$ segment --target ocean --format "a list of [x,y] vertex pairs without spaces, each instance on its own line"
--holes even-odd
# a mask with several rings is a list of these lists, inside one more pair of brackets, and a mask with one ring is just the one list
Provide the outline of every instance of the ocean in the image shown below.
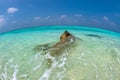
[[[120,78],[120,34],[115,32],[110,31],[96,28],[93,28],[81,26],[45,26],[43,27],[29,28],[17,30],[12,31],[0,34],[0,80],[119,80]],[[50,54],[49,48],[48,50],[44,50],[44,48],[47,49],[47,45],[48,46],[53,45],[60,41],[60,37],[63,32],[64,34],[64,31],[69,31],[71,34],[80,39],[80,41],[75,46],[71,46],[71,48],[64,48],[64,51],[61,52],[61,54],[56,57],[51,55]],[[49,63],[48,59],[52,60],[51,61],[51,65],[49,67],[48,63]],[[35,47],[42,45],[43,45],[40,49]]]

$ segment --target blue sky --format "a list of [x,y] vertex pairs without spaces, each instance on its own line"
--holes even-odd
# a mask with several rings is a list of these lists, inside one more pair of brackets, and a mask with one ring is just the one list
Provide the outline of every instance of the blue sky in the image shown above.
[[118,32],[120,32],[120,0],[81,0],[0,0],[0,32],[3,32],[16,29],[30,27],[37,26],[56,25],[81,25],[94,27],[106,29]]

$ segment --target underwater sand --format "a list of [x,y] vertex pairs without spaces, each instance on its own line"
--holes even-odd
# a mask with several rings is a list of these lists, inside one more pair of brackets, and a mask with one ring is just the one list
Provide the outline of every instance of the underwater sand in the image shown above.
[[[120,80],[120,34],[118,33],[113,32],[105,30],[93,28],[84,27],[80,26],[44,26],[46,27],[31,28],[13,31],[1,34],[0,35],[0,80]],[[81,40],[76,46],[71,49],[65,49],[60,56],[56,58],[56,57],[51,56],[49,52],[45,53],[47,54],[43,54],[44,52],[43,50],[35,51],[34,48],[39,45],[46,44],[53,44],[58,43],[60,35],[66,30],[70,32],[75,36],[81,39]],[[47,65],[48,61],[47,60],[48,58],[52,60],[52,64],[50,67]]]

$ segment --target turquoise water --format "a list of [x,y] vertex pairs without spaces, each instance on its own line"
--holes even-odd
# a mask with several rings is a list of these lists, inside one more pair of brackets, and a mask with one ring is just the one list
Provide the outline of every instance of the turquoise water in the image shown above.
[[[44,27],[31,28],[25,29],[17,30],[1,34],[0,35],[0,80],[119,80],[120,78],[120,49],[120,34],[118,33],[113,32],[105,30],[95,28],[91,28],[79,26],[46,26]],[[42,54],[45,52],[42,50],[35,51],[34,48],[39,45],[46,44],[50,44],[50,45],[54,44],[58,42],[60,35],[66,30],[70,32],[75,36],[81,39],[77,46],[72,48],[73,49],[65,49],[59,57],[55,57],[51,56],[48,51],[46,54]],[[52,61],[52,67],[48,67],[47,63],[49,62],[47,60],[49,57]]]

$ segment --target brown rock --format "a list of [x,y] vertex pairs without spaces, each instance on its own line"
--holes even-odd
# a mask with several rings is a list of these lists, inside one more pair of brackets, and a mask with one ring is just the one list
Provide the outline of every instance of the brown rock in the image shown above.
[[72,45],[73,47],[72,43],[73,45],[76,39],[72,34],[67,31],[65,31],[60,37],[60,41],[58,42],[54,45],[50,47],[50,52],[52,56],[57,56],[61,55],[62,52],[67,49],[71,47]]
[[55,44],[56,45],[51,45],[47,44],[39,45],[33,49],[37,51],[38,50],[39,51],[40,50],[44,50],[42,51],[48,52],[49,51],[52,56],[57,56],[61,54],[62,52],[68,48],[72,47],[76,41],[77,38],[73,36],[70,32],[66,31],[60,36],[60,41]]
[[51,47],[55,47],[65,45],[63,46],[73,43],[75,41],[75,37],[70,33],[67,31],[65,31],[60,37],[60,41],[56,44]]
[[[63,54],[65,50],[71,49],[75,47],[77,42],[78,38],[73,36],[70,32],[66,31],[60,36],[60,41],[58,42],[54,45],[45,44],[37,46],[36,48],[35,46],[35,50],[38,49],[41,51],[42,49],[44,54],[45,53],[46,55],[46,53],[50,53],[50,55],[57,58],[58,57],[62,54]],[[47,63],[48,65],[50,67],[52,63],[51,59],[48,58],[47,60],[49,61]]]

